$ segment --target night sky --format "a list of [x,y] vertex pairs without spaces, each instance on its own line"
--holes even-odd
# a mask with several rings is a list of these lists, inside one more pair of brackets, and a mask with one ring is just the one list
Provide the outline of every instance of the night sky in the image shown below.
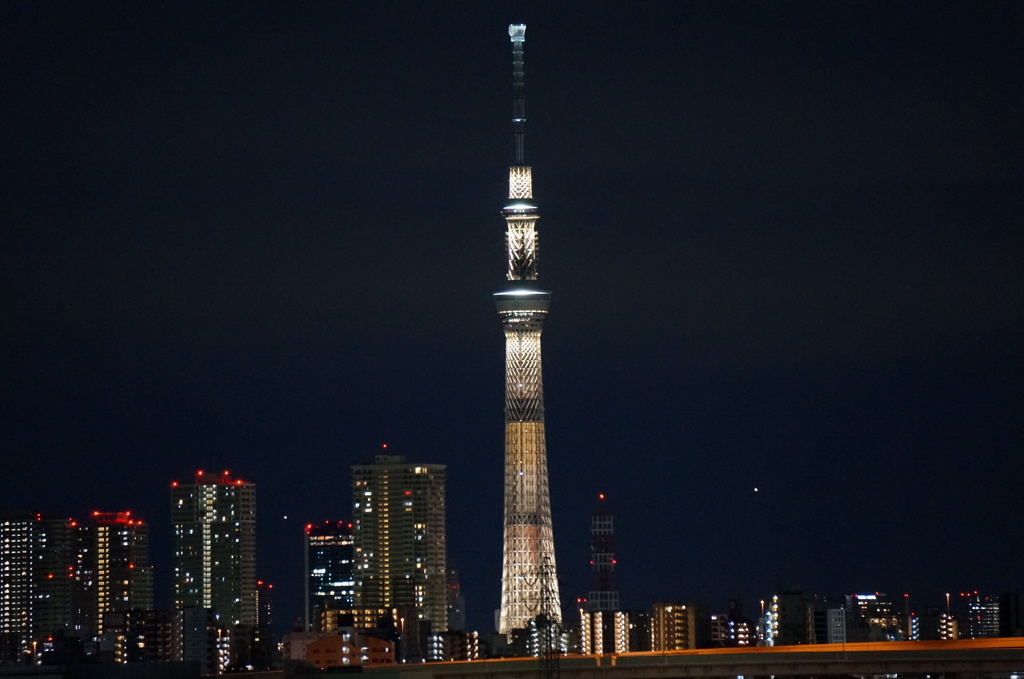
[[504,340],[491,297],[505,276],[503,207],[512,155],[510,23],[526,23],[527,152],[540,211],[540,281],[555,292],[543,342],[550,478],[559,575],[566,603],[589,589],[588,523],[601,491],[616,517],[619,587],[625,607],[646,607],[655,600],[703,600],[719,611],[737,594],[750,614],[779,587],[839,595],[860,591],[909,592],[916,605],[941,604],[947,591],[1023,589],[1024,388],[1024,6],[1017,2],[357,3],[21,3],[0,4],[0,451],[0,508],[67,514],[130,510],[151,524],[158,606],[169,605],[170,481],[189,480],[196,469],[227,470],[259,487],[258,571],[277,586],[276,619],[284,629],[301,613],[303,524],[350,517],[350,465],[370,461],[382,443],[413,460],[448,465],[448,548],[462,575],[471,625],[488,633],[500,597]]

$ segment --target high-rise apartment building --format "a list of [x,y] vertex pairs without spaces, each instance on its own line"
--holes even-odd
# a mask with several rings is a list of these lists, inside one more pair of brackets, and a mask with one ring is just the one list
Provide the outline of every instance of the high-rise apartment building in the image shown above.
[[198,471],[193,483],[172,483],[173,563],[173,603],[175,611],[190,608],[212,610],[218,617],[220,626],[229,629],[237,626],[252,627],[257,626],[257,584],[255,559],[256,541],[255,529],[256,503],[255,484],[231,478],[230,473],[210,474]]
[[602,611],[581,609],[579,623],[580,653],[597,655],[616,654],[629,652],[629,622],[626,612],[609,610]]
[[0,514],[0,664],[37,664],[47,649],[48,639],[72,627],[74,566],[73,521],[34,512]]
[[148,526],[142,521],[132,517],[131,512],[104,513],[96,511],[91,518],[91,522],[78,527],[82,570],[92,573],[94,596],[95,624],[95,634],[103,634],[107,628],[107,620],[113,615],[118,622],[123,617],[114,615],[131,610],[149,610],[153,608],[153,587],[152,568],[149,561]]
[[[355,601],[358,609],[414,608],[417,620],[430,624],[426,632],[442,632],[447,628],[446,609],[446,572],[445,465],[409,463],[400,455],[378,454],[373,464],[353,465],[352,470]],[[401,620],[400,628],[412,624],[412,620]],[[406,636],[412,636],[412,630],[405,629]]]
[[523,58],[526,25],[509,25],[509,33],[513,48],[513,124],[515,144],[515,163],[509,170],[509,201],[504,210],[508,264],[505,287],[493,295],[506,340],[505,408],[504,535],[501,604],[498,626],[500,634],[527,628],[530,621],[540,618],[557,624],[561,621],[549,492],[541,362],[541,334],[552,294],[537,285],[538,239],[536,228],[539,212],[533,202],[532,169],[525,161],[525,108]]
[[320,524],[307,524],[305,528],[305,626],[307,630],[313,629],[318,610],[335,609],[352,609],[355,605],[355,585],[353,564],[354,544],[352,523],[344,521],[326,521]]
[[0,518],[0,644],[4,663],[39,663],[54,647],[61,635],[89,642],[106,631],[107,623],[112,618],[118,630],[123,619],[122,613],[131,609],[151,609],[153,605],[152,574],[148,552],[147,527],[128,512],[112,513],[95,512],[90,520],[82,523],[39,513],[11,514]]

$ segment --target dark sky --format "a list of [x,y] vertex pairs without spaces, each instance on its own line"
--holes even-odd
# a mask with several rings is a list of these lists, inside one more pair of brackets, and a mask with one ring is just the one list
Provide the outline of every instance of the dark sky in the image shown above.
[[169,483],[203,469],[230,471],[259,485],[259,574],[278,585],[277,617],[283,626],[300,613],[302,524],[350,516],[350,465],[369,461],[382,442],[418,461],[448,464],[449,544],[462,573],[472,625],[488,630],[500,591],[504,341],[491,299],[505,272],[502,208],[512,147],[510,22],[526,23],[527,147],[541,213],[541,281],[555,292],[544,340],[548,443],[558,565],[567,602],[588,590],[588,528],[597,493],[605,492],[616,518],[620,588],[625,606],[646,607],[655,599],[704,600],[720,611],[737,594],[751,612],[781,584],[819,593],[908,592],[919,606],[967,588],[993,592],[1024,588],[1021,490],[1024,486],[1024,95],[1024,9],[1016,2],[369,3],[22,3],[0,5],[0,307],[1,509],[43,509],[70,515],[130,509],[151,523],[161,606],[169,591]]

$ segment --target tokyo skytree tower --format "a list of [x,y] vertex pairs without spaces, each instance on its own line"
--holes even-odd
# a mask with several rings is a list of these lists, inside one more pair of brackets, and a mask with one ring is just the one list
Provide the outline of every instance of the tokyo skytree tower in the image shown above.
[[508,256],[507,285],[493,295],[506,340],[504,532],[502,587],[499,634],[527,627],[529,621],[544,613],[549,622],[561,622],[552,528],[545,436],[540,337],[548,311],[551,292],[537,288],[538,240],[536,226],[539,216],[532,194],[532,168],[526,164],[524,151],[525,119],[523,60],[525,25],[509,25],[509,32],[513,48],[513,64],[515,163],[509,170],[509,203],[503,210],[507,226],[506,241]]

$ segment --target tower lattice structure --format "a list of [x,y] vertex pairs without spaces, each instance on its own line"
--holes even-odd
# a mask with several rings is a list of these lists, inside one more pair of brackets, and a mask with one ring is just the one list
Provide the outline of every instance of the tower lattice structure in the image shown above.
[[537,286],[538,239],[536,227],[539,216],[537,207],[533,204],[532,169],[525,161],[525,110],[523,60],[525,25],[510,25],[509,32],[513,49],[513,64],[515,163],[509,170],[509,204],[502,210],[507,224],[506,239],[508,257],[507,284],[494,297],[506,340],[504,533],[502,588],[499,633],[526,628],[529,622],[539,617],[549,623],[561,623],[552,527],[547,465],[541,361],[541,334],[548,311],[551,293]]

